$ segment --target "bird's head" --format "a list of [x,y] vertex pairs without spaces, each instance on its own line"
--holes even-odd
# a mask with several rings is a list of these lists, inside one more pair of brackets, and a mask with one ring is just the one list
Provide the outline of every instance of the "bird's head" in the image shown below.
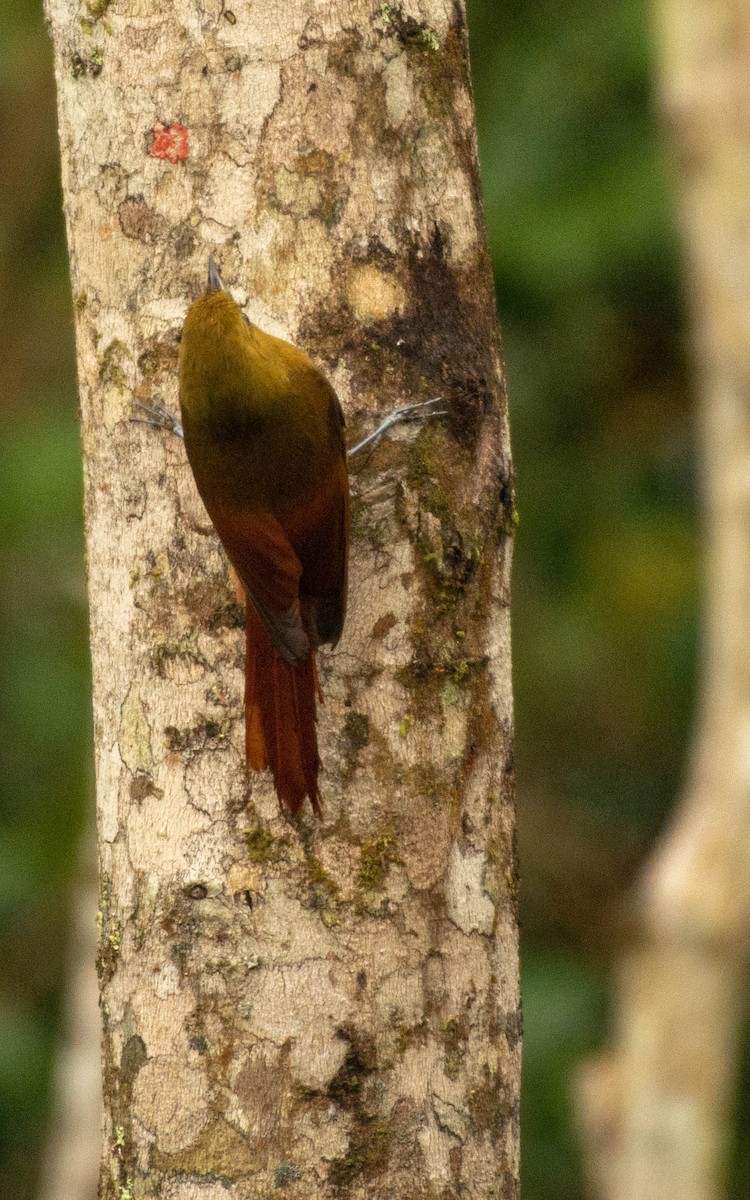
[[212,255],[209,259],[207,286],[203,293],[190,305],[184,322],[180,348],[180,368],[181,390],[186,397],[203,396],[208,388],[215,393],[225,388],[232,390],[234,386],[234,376],[243,370],[247,355],[248,323],[239,306],[223,286],[216,264]]

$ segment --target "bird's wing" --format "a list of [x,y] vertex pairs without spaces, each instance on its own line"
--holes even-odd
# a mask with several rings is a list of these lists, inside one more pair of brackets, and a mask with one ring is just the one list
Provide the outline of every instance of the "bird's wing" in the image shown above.
[[300,599],[307,626],[316,644],[328,643],[335,645],[341,634],[345,617],[349,534],[349,490],[345,463],[343,457],[334,461],[328,474],[306,498],[304,504],[290,505],[278,511],[278,519],[291,547],[298,557],[302,570],[299,586]]
[[[346,613],[350,527],[350,496],[344,435],[345,419],[338,397],[326,378],[321,376],[328,405],[328,422],[331,439],[338,451],[328,484],[326,517],[323,521],[324,544],[319,550],[317,568],[318,588],[310,587],[312,618],[319,642],[335,646],[341,635]],[[308,573],[306,569],[302,582],[303,592],[308,589]]]
[[329,485],[327,511],[322,525],[318,553],[313,571],[309,572],[306,567],[300,584],[303,595],[309,595],[318,642],[335,645],[341,636],[346,612],[349,540],[349,489],[345,463],[343,459],[336,467]]
[[269,637],[283,659],[293,662],[306,656],[311,647],[301,619],[299,591],[302,565],[279,521],[270,513],[212,507],[209,513],[227,553]]

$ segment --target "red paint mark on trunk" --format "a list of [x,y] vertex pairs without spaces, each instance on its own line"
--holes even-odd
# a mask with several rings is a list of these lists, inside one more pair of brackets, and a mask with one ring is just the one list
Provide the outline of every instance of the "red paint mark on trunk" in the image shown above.
[[188,131],[182,124],[176,123],[168,126],[159,121],[151,130],[153,141],[149,152],[152,157],[166,160],[173,164],[186,158],[189,152]]

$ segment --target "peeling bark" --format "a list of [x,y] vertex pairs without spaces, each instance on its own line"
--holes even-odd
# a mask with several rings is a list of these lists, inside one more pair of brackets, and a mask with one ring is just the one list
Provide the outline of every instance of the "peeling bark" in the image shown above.
[[580,1107],[597,1195],[608,1200],[718,1200],[723,1195],[741,1032],[747,1013],[747,973],[750,936],[750,674],[747,652],[750,586],[750,418],[750,273],[750,181],[747,134],[750,112],[747,67],[750,38],[750,9],[740,0],[719,4],[689,0],[663,0],[657,5],[663,105],[673,143],[694,324],[703,484],[706,588],[701,709],[684,797],[640,877],[632,899],[634,936],[622,955],[616,978],[617,1031],[614,1052],[587,1067],[582,1079]]
[[[508,1200],[518,1195],[519,1010],[513,821],[509,609],[510,536],[514,519],[506,403],[479,189],[463,2],[425,0],[407,5],[364,2],[178,0],[168,13],[154,0],[47,0],[56,56],[65,201],[76,313],[88,535],[101,882],[99,963],[104,1021],[105,1145],[100,1193],[108,1200],[159,1195],[166,1200],[268,1197],[451,1197]],[[242,628],[220,547],[198,498],[181,443],[129,421],[133,399],[176,405],[176,350],[186,306],[202,286],[209,249],[216,254],[225,283],[258,325],[304,346],[329,374],[344,404],[352,441],[395,404],[443,395],[450,418],[396,431],[355,469],[350,612],[343,641],[320,663],[323,819],[290,824],[280,815],[270,780],[243,772]]]

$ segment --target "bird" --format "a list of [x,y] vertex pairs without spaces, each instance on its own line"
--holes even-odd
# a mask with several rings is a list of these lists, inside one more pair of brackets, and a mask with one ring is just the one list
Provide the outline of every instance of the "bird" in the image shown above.
[[304,351],[252,324],[224,286],[212,255],[209,259],[207,287],[189,307],[183,326],[179,356],[179,399],[186,452],[198,491],[241,586],[246,604],[245,743],[248,770],[270,770],[281,809],[297,817],[307,797],[315,813],[321,815],[316,706],[322,698],[316,667],[316,651],[323,643],[335,647],[342,633],[346,613],[350,517],[350,498],[342,408],[333,387]]

